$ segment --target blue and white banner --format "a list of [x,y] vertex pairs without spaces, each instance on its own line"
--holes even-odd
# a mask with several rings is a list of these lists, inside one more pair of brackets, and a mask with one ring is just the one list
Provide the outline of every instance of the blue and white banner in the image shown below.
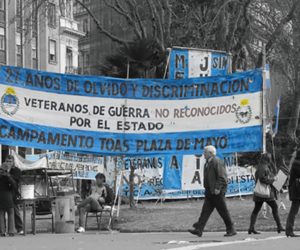
[[[133,181],[134,183],[134,197],[136,200],[169,199],[180,199],[204,197],[203,174],[204,161],[203,156],[187,155],[171,155],[173,156],[155,157],[137,157],[131,158],[111,157],[107,157],[106,164],[107,168],[105,173],[107,178],[107,183],[113,186],[117,176],[123,171],[123,175],[122,195],[129,197],[129,185],[130,165],[135,168]],[[232,196],[249,195],[253,193],[253,188],[255,184],[254,177],[255,168],[251,167],[245,168],[237,166],[235,158],[233,154],[222,156],[226,166],[228,177],[228,187],[227,196]]]
[[[54,152],[49,152],[44,154],[40,154],[26,155],[26,160],[23,161],[32,162],[35,166],[39,166],[39,162],[43,159],[46,160],[46,164],[42,167],[48,170],[63,173],[73,173],[73,179],[80,179],[95,180],[96,173],[104,173],[105,171],[104,162],[104,158],[100,156],[90,155],[79,155],[62,152],[52,151]],[[26,169],[31,170],[35,169],[32,166],[28,165]],[[16,157],[21,158],[16,153],[15,160]]]
[[214,51],[199,49],[187,48],[177,47],[173,47],[171,50],[169,68],[169,79],[182,79],[203,77],[210,76],[222,76],[226,75],[230,73],[230,69],[231,59],[230,55],[224,52],[218,51]]
[[257,70],[224,76],[174,80],[140,79],[121,79],[102,77],[59,74],[38,71],[15,67],[3,66],[0,69],[0,143],[13,146],[33,147],[43,149],[62,151],[72,151],[86,153],[135,156],[140,155],[193,154],[200,153],[207,144],[215,145],[220,153],[258,151],[262,150],[262,70]]

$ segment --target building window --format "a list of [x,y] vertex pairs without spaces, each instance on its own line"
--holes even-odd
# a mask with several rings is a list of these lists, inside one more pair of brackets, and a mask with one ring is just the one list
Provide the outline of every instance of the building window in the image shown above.
[[51,39],[49,39],[49,62],[52,63],[56,63],[57,59],[57,55],[56,51],[57,51],[56,45],[56,41]]
[[0,0],[0,10],[4,11],[5,9],[5,0]]
[[18,54],[22,54],[22,46],[21,37],[21,33],[17,32],[16,35],[16,53]]
[[18,28],[22,28],[22,4],[21,0],[16,0],[16,23]]
[[5,29],[2,27],[0,27],[0,50],[5,50]]
[[37,69],[37,45],[36,47],[37,42],[36,37],[33,37],[31,41],[32,51],[31,56],[32,54],[32,67],[36,69]]
[[16,3],[16,15],[21,16],[22,6],[21,0],[17,0]]
[[84,34],[85,32],[87,36],[89,32],[89,20],[87,19],[83,19],[82,27]]
[[67,47],[66,50],[66,66],[68,67],[72,67],[73,65],[73,54],[72,49],[71,47]]
[[48,6],[48,25],[51,27],[56,27],[56,7],[54,3],[49,3]]
[[4,25],[4,26],[6,25],[5,22],[6,24],[5,9],[5,0],[0,0],[0,23]]
[[16,46],[17,62],[17,66],[23,66],[22,59],[22,39],[21,34],[22,33],[18,32],[16,34]]

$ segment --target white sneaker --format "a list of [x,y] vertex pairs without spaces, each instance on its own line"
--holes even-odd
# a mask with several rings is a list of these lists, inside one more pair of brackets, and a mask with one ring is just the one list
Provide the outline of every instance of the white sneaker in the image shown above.
[[77,233],[84,233],[85,231],[86,230],[82,227],[80,227],[77,229]]
[[24,231],[22,230],[17,233],[20,235],[24,235]]

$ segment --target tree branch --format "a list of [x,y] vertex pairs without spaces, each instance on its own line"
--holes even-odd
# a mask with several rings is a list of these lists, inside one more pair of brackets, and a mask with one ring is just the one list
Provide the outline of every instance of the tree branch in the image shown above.
[[95,23],[98,30],[102,33],[108,37],[113,41],[126,46],[128,42],[128,41],[121,39],[118,37],[114,35],[110,32],[104,28],[100,22],[94,14],[84,3],[79,0],[75,0],[76,2],[86,10],[88,14],[92,19],[94,23]]
[[[291,7],[289,12],[280,22],[277,26],[275,30],[271,35],[266,44],[265,49],[267,53],[272,47],[275,43],[280,35],[285,25],[291,21],[294,16],[294,14],[298,4],[300,3],[300,0],[296,0]],[[261,67],[262,59],[263,55],[264,54],[260,53],[259,57],[256,63],[257,67]]]

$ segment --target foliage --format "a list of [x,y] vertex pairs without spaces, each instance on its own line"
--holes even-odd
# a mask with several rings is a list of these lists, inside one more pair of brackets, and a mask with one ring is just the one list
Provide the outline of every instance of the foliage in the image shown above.
[[103,75],[110,76],[125,78],[127,77],[127,69],[130,78],[149,78],[162,77],[162,68],[165,57],[165,52],[161,48],[159,44],[155,40],[147,39],[143,39],[141,40],[136,40],[128,43],[127,46],[122,46],[116,54],[108,56],[105,61],[100,67],[100,70]]

